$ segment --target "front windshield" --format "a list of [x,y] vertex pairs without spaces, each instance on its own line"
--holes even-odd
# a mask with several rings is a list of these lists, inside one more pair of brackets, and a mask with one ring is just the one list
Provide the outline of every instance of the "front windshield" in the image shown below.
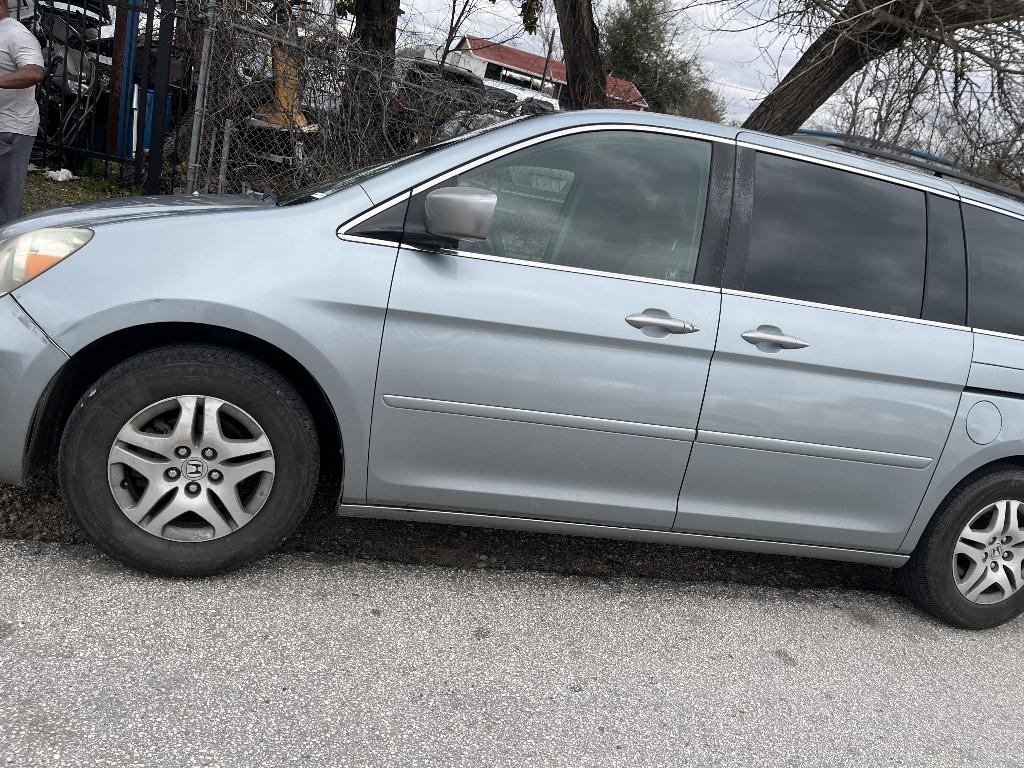
[[374,176],[469,139],[525,119],[530,116],[523,116],[489,125],[467,133],[418,148],[383,162],[356,169],[338,178],[281,197],[277,203],[281,206],[289,206],[318,200],[354,186]]

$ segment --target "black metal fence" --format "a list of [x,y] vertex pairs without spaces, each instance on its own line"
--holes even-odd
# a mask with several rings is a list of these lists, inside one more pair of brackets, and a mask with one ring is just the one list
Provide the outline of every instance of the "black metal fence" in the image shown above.
[[348,24],[338,5],[292,0],[0,0],[20,4],[11,12],[31,29],[43,46],[46,74],[38,90],[41,124],[34,151],[35,164],[100,174],[147,192],[259,192],[268,187],[283,193],[329,179],[349,170],[386,160],[438,139],[450,138],[502,119],[527,114],[545,106],[487,85],[481,78],[451,65],[362,50],[348,38]]
[[46,75],[36,91],[40,107],[40,127],[32,153],[35,165],[98,173],[152,193],[168,190],[161,180],[165,153],[180,150],[165,140],[188,108],[191,71],[189,59],[175,42],[175,31],[179,21],[174,0],[7,0],[12,15],[26,25],[40,41]]

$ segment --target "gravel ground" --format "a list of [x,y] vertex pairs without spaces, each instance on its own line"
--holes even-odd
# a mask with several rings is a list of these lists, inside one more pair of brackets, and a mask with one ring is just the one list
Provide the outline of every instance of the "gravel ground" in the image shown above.
[[888,569],[819,561],[455,527],[336,518],[323,498],[284,552],[236,574],[202,581],[159,579],[128,571],[83,544],[58,499],[51,476],[43,476],[29,489],[0,491],[0,538],[0,560],[0,766],[254,766],[291,764],[337,766],[884,766],[1024,766],[1024,739],[1016,725],[1024,687],[1017,669],[1023,621],[984,634],[953,630],[925,617],[894,591]]
[[[1021,766],[1024,747],[1017,714],[1024,687],[1018,673],[1020,622],[980,635],[950,629],[923,617],[891,593],[795,584],[807,580],[789,571],[790,587],[738,584],[746,570],[739,558],[720,559],[722,581],[690,581],[681,575],[707,555],[676,551],[677,579],[566,575],[528,571],[422,566],[296,551],[279,554],[237,574],[200,581],[160,579],[127,571],[83,545],[0,541],[0,765],[27,766],[519,766]],[[770,557],[755,559],[766,573],[786,564]]]

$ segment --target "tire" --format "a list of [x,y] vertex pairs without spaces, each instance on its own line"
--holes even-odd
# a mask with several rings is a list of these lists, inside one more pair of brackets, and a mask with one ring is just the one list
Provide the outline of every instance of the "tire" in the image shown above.
[[[312,416],[297,391],[278,373],[253,357],[226,348],[202,345],[177,345],[157,348],[132,357],[111,369],[89,388],[73,410],[63,433],[57,462],[61,491],[73,518],[101,551],[134,568],[157,575],[201,577],[232,571],[276,549],[298,526],[310,505],[319,475],[319,444]],[[145,426],[138,426],[153,413],[159,414]],[[139,523],[133,519],[152,508]],[[113,462],[127,456],[126,463]]]
[[[991,587],[987,598],[982,595],[976,597],[998,601],[985,604],[968,599],[961,591],[954,573],[954,552],[967,526],[987,509],[998,510],[998,502],[1009,500],[1024,501],[1024,472],[1007,464],[981,476],[969,479],[952,491],[939,507],[907,564],[898,570],[898,577],[907,596],[921,608],[948,623],[962,628],[976,630],[991,628],[1012,620],[1024,611],[1024,587],[1010,594],[1003,587]],[[1024,523],[1024,504],[1018,512],[1009,504],[1004,509],[1013,510],[1006,519],[1014,518],[1009,544],[1002,545],[1005,536],[996,536],[999,553],[993,556],[983,543],[972,544],[986,561],[978,566],[990,567],[996,562],[996,573],[1003,574],[1004,562],[1012,574],[1010,564],[1024,557],[1024,544],[1018,528]],[[1008,577],[1007,583],[1020,587],[1020,564],[1015,567],[1017,577]],[[966,577],[966,568],[960,579],[966,583],[983,583]],[[983,517],[978,527],[986,527],[994,517]],[[959,563],[968,562],[975,557],[973,551],[966,562],[961,554]]]

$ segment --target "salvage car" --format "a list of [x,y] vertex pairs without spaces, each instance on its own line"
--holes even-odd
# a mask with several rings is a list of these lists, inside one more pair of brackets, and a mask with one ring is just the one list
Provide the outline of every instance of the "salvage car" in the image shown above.
[[88,536],[104,552],[138,569],[165,575],[202,576],[237,568],[275,549],[299,525],[324,474],[344,477],[337,510],[345,515],[485,526],[835,559],[897,568],[911,598],[945,621],[976,629],[1001,624],[1024,610],[1024,261],[1024,203],[1013,197],[891,163],[734,128],[649,113],[586,110],[520,119],[439,144],[276,202],[213,196],[119,199],[50,210],[12,222],[0,234],[0,481],[18,484],[55,459],[66,506]]

